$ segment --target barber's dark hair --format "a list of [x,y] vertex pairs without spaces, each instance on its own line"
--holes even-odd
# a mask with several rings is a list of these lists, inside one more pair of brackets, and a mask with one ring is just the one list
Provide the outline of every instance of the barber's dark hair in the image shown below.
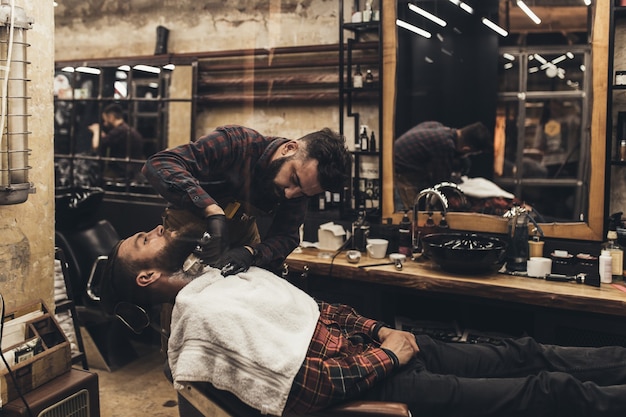
[[464,144],[472,148],[473,151],[489,151],[493,150],[493,136],[485,125],[480,122],[476,122],[460,129],[460,134]]
[[122,108],[117,104],[113,103],[108,105],[103,109],[102,113],[107,114],[112,114],[118,119],[123,119],[124,114]]
[[344,184],[349,177],[351,167],[352,157],[346,146],[344,137],[328,128],[323,129],[306,135],[299,139],[306,144],[306,159],[312,158],[318,161],[318,179],[323,191],[340,192],[343,188]]

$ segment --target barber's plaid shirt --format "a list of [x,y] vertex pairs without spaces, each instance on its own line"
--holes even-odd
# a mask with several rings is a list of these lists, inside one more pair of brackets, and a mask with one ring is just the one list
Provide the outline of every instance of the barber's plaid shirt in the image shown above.
[[255,190],[253,179],[259,175],[263,175],[275,151],[289,139],[264,136],[254,130],[241,126],[229,125],[223,126],[193,142],[160,152],[150,157],[141,171],[158,193],[174,206],[187,209],[201,216],[206,207],[217,203],[217,199],[231,197],[240,201],[249,203],[273,215],[273,221],[261,244],[254,245],[258,252],[255,263],[260,266],[277,265],[299,244],[299,227],[304,221],[308,198],[283,199],[278,205],[268,206],[263,196]]
[[455,166],[455,161],[457,157],[456,144],[456,129],[447,127],[438,122],[424,122],[415,126],[403,134],[394,141],[394,172],[412,182],[416,182],[414,185],[418,190],[424,188],[432,186],[443,181],[449,181]]
[[356,396],[372,387],[375,383],[389,374],[394,368],[394,361],[385,350],[381,349],[373,334],[377,321],[361,316],[350,307],[345,305],[333,305],[320,301],[320,316],[304,362],[295,378],[287,403],[286,410],[300,414],[310,412]]

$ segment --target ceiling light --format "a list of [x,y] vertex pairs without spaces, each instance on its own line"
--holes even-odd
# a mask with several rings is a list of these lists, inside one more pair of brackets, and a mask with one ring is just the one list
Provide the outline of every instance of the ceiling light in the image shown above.
[[482,23],[500,35],[504,37],[508,36],[508,32],[499,26],[492,22],[486,18],[482,18]]
[[71,67],[67,66],[69,67],[64,67],[60,70],[64,72],[73,73],[75,71],[74,67]]
[[591,0],[584,0],[584,4],[587,6],[590,6],[591,4]]
[[511,54],[507,53],[505,53],[504,52],[503,57],[506,59],[510,61],[514,61],[515,60],[515,56]]
[[456,5],[462,9],[463,10],[470,14],[473,14],[473,8],[465,3],[459,0],[448,0],[452,3]]
[[146,72],[153,73],[157,74],[161,72],[160,68],[157,67],[140,64],[133,66],[133,69]]
[[396,25],[398,26],[406,29],[413,32],[426,38],[431,38],[432,34],[422,29],[403,21],[399,19],[396,20]]
[[122,65],[118,67],[118,70],[125,71],[130,71],[130,66],[128,65]]
[[513,68],[513,63],[511,62],[507,62],[509,63],[504,64],[504,69],[507,70]]
[[173,70],[172,71],[175,69],[175,65],[171,63],[165,65],[164,64],[163,69],[169,70]]
[[98,75],[101,73],[100,69],[90,67],[86,67],[82,66],[84,67],[78,67],[74,70],[77,72],[86,73],[91,74]]
[[521,0],[517,0],[517,4],[528,16],[535,24],[539,24],[541,23],[541,19]]
[[447,26],[447,22],[436,16],[425,10],[420,8],[415,5],[411,4],[408,4],[409,9],[414,12],[426,18],[443,27]]

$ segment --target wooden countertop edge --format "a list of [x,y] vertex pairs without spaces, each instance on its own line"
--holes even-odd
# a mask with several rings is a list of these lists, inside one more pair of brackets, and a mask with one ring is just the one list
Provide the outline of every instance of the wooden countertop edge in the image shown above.
[[303,272],[306,266],[309,273],[343,279],[359,281],[429,292],[467,295],[544,307],[622,316],[626,315],[626,293],[604,283],[600,288],[574,283],[548,282],[537,279],[496,274],[481,276],[467,276],[450,274],[429,263],[406,262],[402,271],[397,271],[392,265],[365,267],[369,265],[387,261],[383,259],[378,262],[366,257],[357,264],[350,264],[345,261],[345,254],[340,254],[335,257],[331,267],[331,258],[319,258],[317,250],[307,249],[303,253],[290,255],[286,261],[291,272]]

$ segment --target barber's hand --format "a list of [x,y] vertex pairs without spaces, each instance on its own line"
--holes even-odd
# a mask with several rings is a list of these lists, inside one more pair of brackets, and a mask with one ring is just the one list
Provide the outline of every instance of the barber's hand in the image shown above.
[[204,263],[211,264],[220,258],[228,248],[229,241],[228,234],[228,227],[226,221],[225,215],[220,214],[210,216],[206,220],[206,230],[200,239],[198,247],[199,249],[194,252]]
[[409,332],[397,330],[385,327],[381,327],[378,333],[378,339],[382,342],[381,347],[392,351],[397,357],[401,366],[406,364],[419,352],[419,348],[416,342],[415,336]]
[[221,275],[226,276],[236,274],[247,271],[254,261],[254,256],[251,250],[244,246],[235,248],[229,250],[220,257],[220,258],[213,266],[221,270]]

